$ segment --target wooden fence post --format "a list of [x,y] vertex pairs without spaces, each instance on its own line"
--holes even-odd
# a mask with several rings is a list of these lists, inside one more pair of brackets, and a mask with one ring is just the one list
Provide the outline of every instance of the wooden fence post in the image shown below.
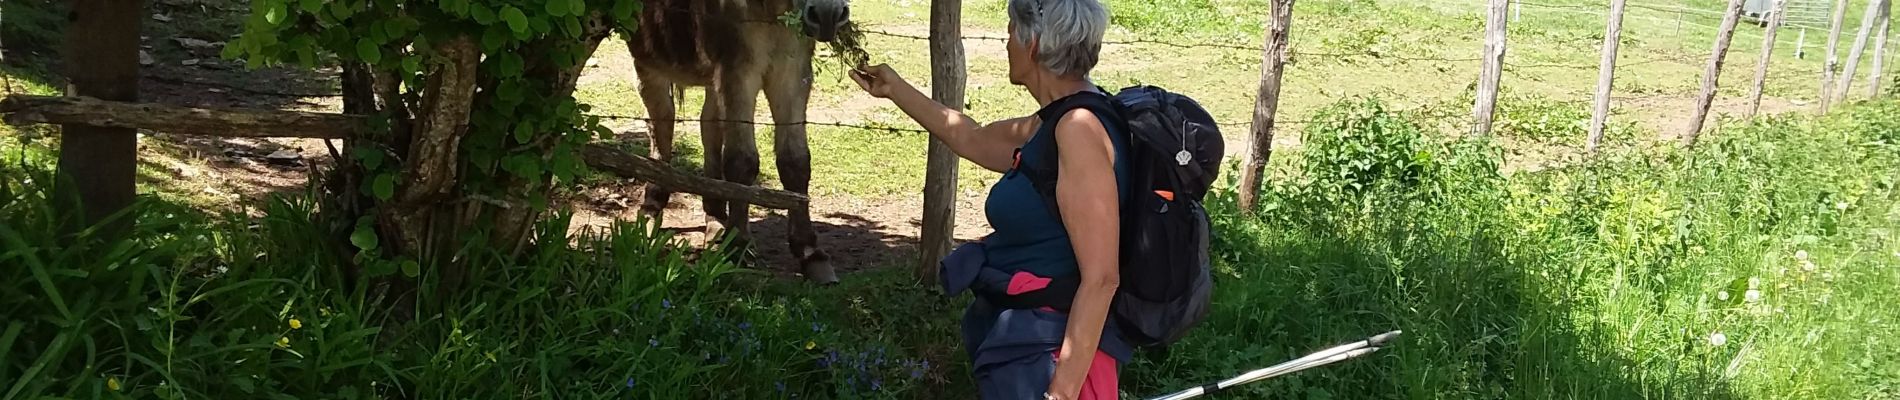
[[1483,64],[1478,82],[1476,103],[1473,110],[1474,118],[1473,135],[1489,135],[1491,132],[1506,50],[1508,19],[1508,0],[1490,0],[1488,10],[1482,60]]
[[1712,55],[1702,80],[1701,90],[1688,129],[1683,138],[1684,146],[1693,146],[1705,122],[1717,90],[1721,69],[1733,38],[1734,32],[1740,20],[1745,0],[1730,0],[1726,13],[1715,43]]
[[1842,32],[1848,0],[1838,0],[1833,10],[1831,25],[1821,77],[1819,103],[1819,112],[1824,114],[1828,111],[1832,94],[1832,86],[1834,79],[1835,68],[1838,64],[1838,56],[1837,52],[1839,37]]
[[1879,18],[1879,9],[1884,0],[1870,0],[1863,15],[1863,19],[1857,33],[1856,38],[1849,52],[1849,57],[1843,66],[1844,70],[1839,77],[1839,82],[1835,92],[1835,101],[1842,104],[1848,99],[1852,84],[1870,35]]
[[1880,11],[1880,20],[1877,30],[1878,34],[1874,44],[1875,53],[1873,57],[1873,63],[1870,73],[1869,98],[1877,98],[1881,96],[1882,82],[1887,54],[1887,40],[1890,27],[1892,0],[1882,0],[1883,5]]
[[1794,54],[1799,59],[1804,59],[1805,53],[1805,39],[1808,29],[1805,27],[1800,27],[1799,34],[1797,40],[1797,47]]
[[1279,98],[1289,38],[1291,17],[1295,0],[1275,0],[1270,3],[1270,22],[1264,38],[1261,75],[1251,128],[1250,149],[1238,194],[1241,211],[1250,215],[1257,210],[1258,198],[1271,153]]
[[[959,157],[945,144],[932,137],[929,142],[923,211],[923,229],[921,233],[920,254],[916,275],[919,282],[929,285],[937,281],[938,261],[949,252],[954,233]],[[961,0],[932,0],[930,31],[932,95],[935,100],[953,109],[960,110],[964,108],[966,75],[964,51],[960,26]]]
[[1615,67],[1617,62],[1626,0],[1612,0],[1608,16],[1605,39],[1602,45],[1599,78],[1594,99],[1594,106],[1587,144],[1587,151],[1592,154],[1597,152],[1605,129],[1610,106]]
[[[70,83],[66,95],[121,101],[137,101],[140,75],[139,53],[140,31],[143,13],[143,0],[75,0],[70,11],[70,24],[65,31],[65,66]],[[65,227],[73,232],[97,223],[130,205],[135,196],[137,145],[136,129],[67,124],[63,125],[55,187],[60,200],[54,206],[63,207],[62,218],[69,218]],[[129,226],[129,221],[118,220],[108,230]],[[77,205],[84,213],[72,213]]]
[[1521,20],[1521,12],[1523,5],[1520,0],[1512,0],[1511,5],[1512,5],[1511,12],[1511,22],[1517,22]]
[[1776,0],[1771,10],[1757,66],[1756,72],[1750,93],[1750,102],[1746,118],[1752,119],[1758,114],[1768,72],[1777,38],[1778,29],[1783,22],[1786,0]]

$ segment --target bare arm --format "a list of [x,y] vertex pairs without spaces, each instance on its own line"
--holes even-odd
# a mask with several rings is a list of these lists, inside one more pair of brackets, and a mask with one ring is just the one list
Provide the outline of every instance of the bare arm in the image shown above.
[[947,145],[958,155],[992,171],[1007,171],[1013,164],[1014,151],[1032,136],[1040,121],[1033,116],[1005,120],[985,125],[956,110],[944,106],[905,81],[886,65],[866,67],[867,72],[850,74],[859,85],[872,95],[889,99],[933,136]]
[[1074,398],[1079,392],[1097,351],[1114,293],[1119,285],[1120,191],[1114,169],[1115,150],[1105,128],[1093,113],[1085,109],[1077,109],[1066,114],[1056,127],[1055,134],[1060,150],[1056,197],[1062,220],[1075,252],[1082,281],[1074,299],[1049,393],[1061,399]]

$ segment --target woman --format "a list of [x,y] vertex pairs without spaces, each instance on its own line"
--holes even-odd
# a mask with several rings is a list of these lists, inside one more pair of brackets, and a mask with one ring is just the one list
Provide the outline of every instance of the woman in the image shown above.
[[[1098,0],[1010,0],[1007,8],[1010,18],[1009,81],[1026,89],[1052,118],[1046,121],[1034,114],[984,125],[929,98],[883,64],[856,71],[852,77],[868,94],[890,100],[961,157],[1005,176],[993,186],[984,209],[995,231],[974,249],[960,248],[957,253],[976,252],[980,267],[1004,273],[1006,284],[992,285],[1012,296],[1044,288],[1051,279],[1080,278],[1066,310],[993,301],[975,286],[945,281],[953,295],[965,285],[980,293],[963,318],[963,336],[983,399],[1117,399],[1116,367],[1131,352],[1107,317],[1118,284],[1119,198],[1126,173],[1120,153],[1127,141],[1112,117],[1062,104],[1074,97],[1104,95],[1087,77],[1097,62],[1109,13]],[[1017,168],[1045,165],[1056,166],[1055,213]],[[1057,159],[1040,159],[1038,149],[1059,144]],[[952,263],[946,258],[946,277],[963,274],[949,270]]]

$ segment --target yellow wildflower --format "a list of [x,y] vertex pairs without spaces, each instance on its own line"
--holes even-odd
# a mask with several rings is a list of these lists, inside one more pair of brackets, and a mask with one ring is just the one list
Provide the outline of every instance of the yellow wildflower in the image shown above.
[[294,330],[296,329],[300,329],[303,325],[300,320],[295,318],[291,318],[288,322],[289,327]]
[[109,377],[106,383],[107,389],[115,392],[120,390],[121,386],[119,380],[115,377]]
[[277,346],[281,348],[288,348],[290,345],[290,341],[288,337],[281,337],[276,343]]
[[810,341],[808,340],[804,347],[807,350],[813,350],[816,346],[815,342],[814,341]]

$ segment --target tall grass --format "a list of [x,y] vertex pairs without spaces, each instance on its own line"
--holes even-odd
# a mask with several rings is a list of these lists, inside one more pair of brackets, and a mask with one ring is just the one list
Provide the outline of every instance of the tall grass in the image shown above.
[[[1778,118],[1726,127],[1696,149],[1633,150],[1563,167],[1503,176],[1498,146],[1439,133],[1426,118],[1356,98],[1323,109],[1304,133],[1306,147],[1277,173],[1262,210],[1243,216],[1228,191],[1210,201],[1219,234],[1216,306],[1207,323],[1165,354],[1146,354],[1124,369],[1129,395],[1159,394],[1283,361],[1327,345],[1393,329],[1407,331],[1398,343],[1370,357],[1239,388],[1234,398],[1892,398],[1900,393],[1900,341],[1893,337],[1900,286],[1900,194],[1900,103],[1865,104],[1822,119]],[[537,247],[518,260],[471,250],[471,284],[456,295],[435,295],[428,267],[408,294],[348,278],[338,268],[348,254],[324,236],[305,195],[273,199],[262,218],[211,215],[151,199],[122,215],[132,222],[128,236],[59,235],[42,169],[2,166],[0,174],[0,399],[53,397],[218,398],[965,398],[972,392],[954,321],[962,300],[945,300],[912,286],[903,270],[867,272],[840,288],[813,288],[690,254],[636,224],[570,236],[564,217],[549,220],[537,231]]]
[[1423,134],[1417,118],[1384,110],[1377,102],[1355,101],[1328,108],[1307,134],[1302,166],[1274,186],[1259,216],[1240,216],[1228,197],[1215,200],[1222,275],[1212,319],[1164,360],[1151,360],[1130,368],[1138,393],[1156,393],[1283,361],[1326,344],[1393,329],[1407,330],[1403,340],[1378,356],[1242,389],[1247,395],[1274,398],[1888,398],[1900,395],[1900,341],[1891,337],[1900,309],[1890,301],[1900,292],[1900,245],[1892,238],[1900,217],[1894,185],[1900,162],[1900,105],[1870,104],[1821,121],[1792,117],[1731,126],[1695,150],[1613,155],[1581,165],[1504,177],[1494,173],[1498,154],[1481,141],[1446,140]]

